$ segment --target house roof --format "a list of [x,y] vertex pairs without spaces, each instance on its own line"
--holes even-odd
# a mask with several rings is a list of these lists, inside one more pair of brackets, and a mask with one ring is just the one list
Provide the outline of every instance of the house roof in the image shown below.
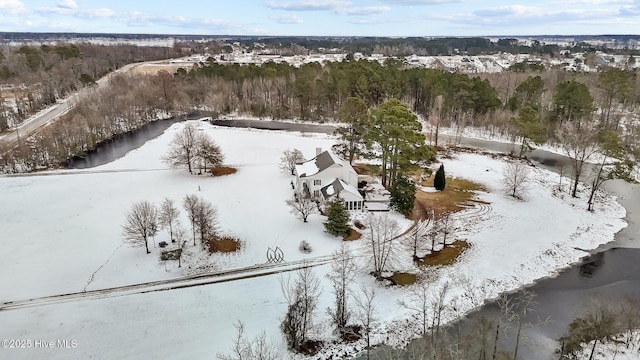
[[336,164],[343,167],[344,162],[341,158],[334,154],[330,151],[324,151],[314,158],[305,162],[296,165],[296,170],[299,177],[306,177],[311,176],[323,171],[328,168]]
[[342,194],[350,194],[362,200],[362,196],[355,187],[347,183],[340,179],[335,179],[333,182],[326,186],[321,188],[321,192],[324,198],[328,199],[334,196],[339,193]]

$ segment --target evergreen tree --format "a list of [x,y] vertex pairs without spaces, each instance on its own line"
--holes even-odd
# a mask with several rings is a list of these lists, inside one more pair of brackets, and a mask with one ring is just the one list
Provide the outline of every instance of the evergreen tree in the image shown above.
[[440,191],[444,190],[446,184],[445,175],[444,165],[442,164],[441,164],[435,175],[434,180],[434,185],[435,189]]
[[413,210],[414,206],[416,189],[413,181],[401,175],[395,182],[391,190],[390,206],[394,209],[406,216],[410,214]]
[[326,231],[330,234],[336,236],[346,236],[350,233],[349,218],[349,214],[342,201],[339,197],[334,201],[332,202],[327,212],[327,220],[324,224]]
[[402,103],[397,99],[391,99],[372,109],[365,136],[365,142],[369,150],[376,154],[381,161],[381,177],[382,183],[385,187],[392,188],[393,184],[404,170],[411,164],[431,157],[430,150],[425,144],[425,137],[422,133],[422,125],[408,106]]
[[529,140],[536,144],[542,144],[546,139],[547,130],[539,115],[537,110],[528,105],[520,110],[517,118],[511,119],[511,122],[517,130],[518,135],[522,137],[522,141],[520,149],[520,157],[522,157],[525,153],[534,150],[533,146],[529,142]]

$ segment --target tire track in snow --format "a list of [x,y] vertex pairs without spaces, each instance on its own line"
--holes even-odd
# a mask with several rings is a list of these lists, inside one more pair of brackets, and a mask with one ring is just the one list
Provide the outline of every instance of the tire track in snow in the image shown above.
[[180,277],[178,278],[141,283],[109,288],[62,294],[5,302],[0,304],[0,311],[5,311],[65,303],[77,301],[93,300],[163,291],[169,291],[192,287],[210,285],[214,284],[272,275],[280,273],[295,271],[307,267],[312,267],[324,265],[333,261],[334,256],[330,255],[284,263],[273,263],[259,264],[242,268],[238,268],[224,271]]
[[106,265],[115,254],[124,244],[123,242],[122,244],[117,247],[107,259],[97,270],[93,272],[85,285],[82,292],[86,292],[88,287],[94,279],[96,274]]
[[30,177],[53,176],[72,175],[95,174],[117,173],[136,172],[142,172],[165,171],[170,171],[173,169],[165,168],[158,168],[154,169],[121,169],[99,170],[69,170],[54,172],[43,172],[27,173],[5,174],[0,175],[0,178],[4,177],[8,178],[15,177]]

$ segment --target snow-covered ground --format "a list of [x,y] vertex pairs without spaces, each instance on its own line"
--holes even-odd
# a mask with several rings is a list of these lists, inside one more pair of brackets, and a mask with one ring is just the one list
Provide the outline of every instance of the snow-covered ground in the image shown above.
[[[640,360],[640,330],[633,333],[621,334],[603,344],[598,342],[594,355],[594,359],[630,360]],[[576,359],[589,359],[593,345],[593,340],[591,342],[583,346],[583,351],[578,353]]]
[[[144,249],[122,246],[121,231],[125,213],[134,201],[148,200],[158,204],[165,196],[179,203],[186,194],[198,194],[218,207],[221,231],[244,240],[244,250],[238,254],[210,256],[213,269],[239,268],[266,262],[266,248],[278,246],[284,251],[285,261],[324,258],[340,246],[340,240],[323,233],[322,216],[313,214],[305,224],[293,218],[284,202],[291,194],[291,176],[280,172],[277,165],[284,149],[297,148],[310,158],[317,147],[328,148],[335,142],[331,136],[217,127],[197,122],[198,127],[209,134],[222,148],[228,164],[239,169],[236,174],[218,178],[189,175],[184,171],[168,170],[161,160],[172,137],[185,123],[179,123],[142,147],[105,166],[88,170],[50,172],[40,176],[0,177],[0,244],[6,251],[0,266],[1,302],[173,278],[193,272],[186,267],[178,269],[176,264],[159,264],[159,249],[151,247],[152,254],[144,254]],[[101,358],[211,358],[230,349],[234,333],[233,322],[244,321],[249,338],[264,330],[287,357],[278,326],[287,308],[278,279],[295,274],[285,273],[187,288],[89,300],[80,300],[0,311],[0,339],[76,340],[76,348],[0,349],[0,358],[34,359]],[[477,300],[463,295],[466,291],[490,297],[550,274],[585,255],[584,251],[613,240],[613,235],[623,227],[624,209],[606,194],[601,194],[595,213],[586,212],[586,200],[553,195],[559,176],[540,169],[532,169],[532,184],[524,202],[508,198],[499,192],[503,160],[472,154],[460,154],[454,159],[444,161],[448,176],[459,176],[481,183],[487,190],[476,197],[483,202],[456,215],[457,238],[467,240],[472,246],[452,267],[427,270],[434,289],[447,280],[453,285],[448,302],[458,301],[458,313],[478,305]],[[380,286],[368,274],[363,256],[359,256],[360,268],[354,290],[361,285],[376,286],[379,323],[373,341],[400,344],[415,333],[416,326],[405,323],[410,314],[397,301],[407,298],[407,288]],[[332,333],[324,309],[334,303],[325,275],[331,267],[327,264],[313,267],[324,288],[316,315],[317,335],[330,339]],[[420,272],[408,259],[408,253],[402,254],[396,270]],[[363,346],[357,343],[343,350],[337,345],[326,351],[327,356],[343,351],[352,353]],[[363,255],[364,239],[347,243],[357,255]],[[309,242],[314,251],[307,255],[297,250],[301,239]],[[392,213],[404,230],[412,223]],[[164,231],[155,241],[167,240]],[[180,222],[188,229],[184,215]]]

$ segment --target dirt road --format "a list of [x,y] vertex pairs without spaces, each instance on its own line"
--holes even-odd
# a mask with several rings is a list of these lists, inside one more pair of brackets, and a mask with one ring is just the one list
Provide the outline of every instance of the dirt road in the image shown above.
[[186,276],[172,279],[155,281],[101,289],[91,290],[27,299],[8,301],[0,303],[0,311],[5,311],[85,300],[92,300],[162,291],[166,291],[213,284],[265,276],[297,270],[304,267],[313,267],[327,264],[333,261],[333,256],[321,256],[319,257],[290,262],[258,264],[251,266],[216,272]]

